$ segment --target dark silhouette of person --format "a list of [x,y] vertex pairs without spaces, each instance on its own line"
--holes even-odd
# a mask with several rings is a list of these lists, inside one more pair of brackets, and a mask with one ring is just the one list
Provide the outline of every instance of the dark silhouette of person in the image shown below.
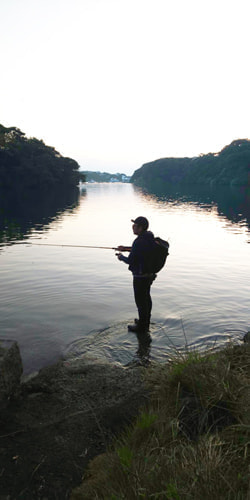
[[[129,265],[129,269],[133,275],[133,285],[135,302],[138,310],[138,314],[139,318],[135,320],[134,324],[128,326],[128,330],[135,333],[147,334],[149,330],[152,306],[152,301],[150,293],[151,285],[156,277],[155,273],[150,272],[150,261],[154,244],[154,236],[152,232],[148,231],[149,223],[145,217],[141,216],[132,221],[133,223],[132,230],[137,237],[133,242],[132,247],[118,246],[119,253],[117,255],[118,259]],[[127,258],[121,252],[126,252],[130,252]]]

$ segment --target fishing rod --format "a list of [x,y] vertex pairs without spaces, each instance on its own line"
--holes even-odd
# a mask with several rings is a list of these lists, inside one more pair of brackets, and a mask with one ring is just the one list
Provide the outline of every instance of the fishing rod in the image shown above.
[[116,247],[97,246],[85,245],[78,245],[58,244],[40,243],[26,242],[26,244],[31,245],[42,246],[46,246],[65,247],[73,247],[82,248],[101,249],[107,249],[118,250],[118,248]]

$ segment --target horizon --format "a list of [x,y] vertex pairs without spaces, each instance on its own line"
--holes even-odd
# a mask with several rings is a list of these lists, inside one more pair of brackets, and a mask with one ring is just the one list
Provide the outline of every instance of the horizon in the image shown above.
[[[193,156],[165,156],[160,158],[156,158],[152,160],[147,161],[138,167],[130,173],[126,173],[125,171],[117,170],[108,170],[104,166],[105,170],[96,169],[95,167],[91,168],[83,168],[79,163],[79,171],[81,172],[85,172],[85,171],[101,173],[114,174],[114,175],[119,174],[123,174],[129,176],[127,177],[132,177],[132,176],[136,170],[140,169],[143,165],[148,163],[152,163],[158,160],[166,159],[191,158],[189,159],[197,158],[200,156],[205,156],[210,153],[215,155],[219,153],[223,149],[227,146],[231,144],[233,142],[240,140],[244,141],[245,140],[249,141],[250,139],[246,138],[236,138],[238,139],[233,139],[230,143],[223,146],[220,151],[210,151],[209,153],[200,153],[199,155]],[[51,144],[46,144],[46,146],[53,147],[55,147]],[[29,137],[28,138],[26,134],[24,135],[29,139],[33,138],[34,137]],[[42,140],[44,143],[43,139],[39,139],[37,138],[35,139]],[[75,157],[71,159],[75,160]],[[20,131],[25,133],[23,130]],[[60,150],[58,153],[61,154]]]
[[210,151],[209,153],[200,153],[199,155],[195,156],[174,156],[176,157],[170,156],[166,157],[156,158],[154,160],[150,160],[144,163],[139,167],[134,170],[131,174],[126,174],[125,172],[119,171],[114,171],[110,172],[106,170],[101,170],[85,169],[81,169],[81,166],[79,170],[80,171],[85,171],[101,173],[116,174],[124,174],[131,177],[135,171],[136,170],[140,169],[144,164],[150,163],[154,163],[155,161],[167,159],[177,159],[188,158],[192,159],[197,158],[201,156],[206,156],[207,154],[211,154],[216,155],[220,153],[222,149],[223,149],[228,146],[233,142],[240,140],[245,141],[245,140],[249,141],[250,139],[246,138],[237,138],[230,142],[230,143],[223,146],[220,151],[213,151],[215,152]]

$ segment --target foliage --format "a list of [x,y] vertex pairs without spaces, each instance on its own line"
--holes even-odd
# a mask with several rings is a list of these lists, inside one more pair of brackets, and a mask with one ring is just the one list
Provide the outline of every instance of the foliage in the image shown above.
[[122,173],[118,173],[112,174],[113,173],[94,171],[84,171],[83,174],[85,175],[87,183],[88,182],[124,182],[126,183],[130,181],[130,177]]
[[143,187],[167,188],[173,185],[188,186],[201,185],[214,186],[218,185],[233,186],[250,186],[250,140],[244,139],[234,140],[230,145],[225,147],[218,153],[210,153],[192,158],[164,158],[145,164],[140,168],[134,172],[130,182]]
[[106,453],[95,458],[90,464],[81,487],[73,491],[71,500],[104,499],[124,499],[135,500],[139,499],[180,500],[209,500],[213,497],[217,500],[242,500],[249,497],[248,452],[250,432],[250,407],[249,390],[250,368],[250,345],[246,344],[241,346],[230,346],[222,351],[202,356],[193,352],[188,352],[184,355],[179,355],[172,359],[171,363],[152,366],[145,374],[151,393],[151,400],[133,425],[114,444]]
[[49,189],[67,189],[76,186],[79,182],[80,178],[84,180],[84,176],[78,172],[79,166],[73,159],[63,157],[52,147],[45,145],[43,141],[35,138],[27,138],[24,133],[15,127],[11,127],[7,128],[0,124],[0,190],[5,192],[22,191],[26,193],[36,191],[45,192]]

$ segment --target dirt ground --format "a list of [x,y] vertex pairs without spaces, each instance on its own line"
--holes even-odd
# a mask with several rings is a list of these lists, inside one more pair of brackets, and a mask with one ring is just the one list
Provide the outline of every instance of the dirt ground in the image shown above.
[[90,459],[103,452],[112,441],[113,437],[123,429],[136,415],[140,406],[145,402],[148,396],[142,381],[142,367],[124,368],[115,365],[87,363],[81,360],[61,362],[41,370],[38,375],[25,382],[12,400],[2,406],[0,416],[0,500],[64,500],[69,499],[72,489],[81,483],[83,474]]

